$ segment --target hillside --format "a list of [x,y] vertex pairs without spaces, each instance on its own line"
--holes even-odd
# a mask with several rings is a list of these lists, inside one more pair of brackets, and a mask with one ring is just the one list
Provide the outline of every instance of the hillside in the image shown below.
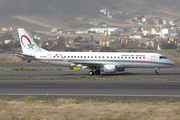
[[130,13],[134,15],[140,15],[142,14],[151,17],[160,17],[170,19],[174,18],[175,19],[180,19],[180,0],[123,0],[110,0],[112,1],[106,0],[75,0],[77,1],[71,0],[53,0],[49,1],[41,0],[15,0],[17,1],[9,0],[0,0],[0,23],[1,27],[4,26],[16,26],[29,27],[33,29],[49,29],[53,27],[61,27],[67,30],[87,29],[94,26],[76,21],[74,18],[81,17],[98,21],[105,22],[112,26],[117,26],[125,28],[134,27],[121,21],[113,20],[106,19],[99,16],[99,9],[105,5],[115,10],[119,10],[126,13]]

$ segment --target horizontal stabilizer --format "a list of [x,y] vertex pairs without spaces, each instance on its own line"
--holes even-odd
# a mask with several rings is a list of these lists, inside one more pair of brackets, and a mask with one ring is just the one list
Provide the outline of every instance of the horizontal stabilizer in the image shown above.
[[20,57],[33,58],[35,58],[35,56],[23,54],[21,53],[16,53],[15,56]]

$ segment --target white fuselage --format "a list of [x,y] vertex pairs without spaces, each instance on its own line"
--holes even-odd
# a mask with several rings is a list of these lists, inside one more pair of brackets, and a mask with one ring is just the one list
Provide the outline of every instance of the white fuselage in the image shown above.
[[[142,53],[118,52],[37,52],[35,53],[31,53],[31,55],[35,56],[35,60],[38,61],[51,64],[68,67],[73,66],[74,66],[73,62],[86,63],[97,63],[106,65],[108,64],[112,64],[118,66],[116,67],[133,68],[165,68],[175,66],[175,65],[173,62],[162,55],[157,53]],[[66,60],[68,61],[64,61],[64,59]]]

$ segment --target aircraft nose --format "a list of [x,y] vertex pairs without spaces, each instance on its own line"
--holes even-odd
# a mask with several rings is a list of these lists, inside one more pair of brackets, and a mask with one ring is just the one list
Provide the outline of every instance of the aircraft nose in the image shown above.
[[175,63],[173,61],[169,60],[170,62],[169,63],[173,66],[175,66]]

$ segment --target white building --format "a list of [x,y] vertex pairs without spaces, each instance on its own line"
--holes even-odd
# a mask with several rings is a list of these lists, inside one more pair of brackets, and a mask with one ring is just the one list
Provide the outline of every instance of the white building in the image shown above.
[[143,37],[139,35],[135,35],[133,36],[128,36],[131,38],[137,39],[141,39]]
[[172,26],[168,27],[170,33],[177,33],[177,27],[175,26]]
[[166,29],[162,29],[161,32],[161,37],[165,38],[163,37],[167,36],[171,36],[171,34],[169,30],[170,29],[164,28]]
[[86,30],[89,32],[93,32],[103,34],[106,32],[117,33],[124,33],[124,30],[120,28],[93,28]]

